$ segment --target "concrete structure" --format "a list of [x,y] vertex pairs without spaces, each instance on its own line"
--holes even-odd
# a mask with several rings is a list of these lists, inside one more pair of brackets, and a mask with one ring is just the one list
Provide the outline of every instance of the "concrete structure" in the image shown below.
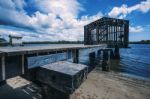
[[[67,94],[69,95],[73,93],[82,83],[87,77],[88,69],[89,68],[85,65],[72,63],[73,62],[62,61],[58,61],[60,62],[57,62],[50,64],[42,66],[37,70],[37,77],[36,79],[42,83],[50,86],[55,89],[56,89],[62,93],[66,94],[66,95],[68,98]],[[59,96],[58,92],[56,95],[51,95],[51,97],[58,97]],[[67,98],[63,98],[66,99],[67,99]],[[57,99],[59,98],[55,98]]]
[[[39,56],[42,57],[47,57],[46,59],[51,58],[50,56],[46,56],[48,55],[66,53],[67,59],[69,58],[73,60],[73,62],[78,63],[79,57],[79,50],[81,49],[100,48],[98,49],[106,48],[106,45],[91,45],[73,44],[61,44],[63,45],[58,44],[57,46],[57,44],[52,46],[51,45],[43,46],[26,46],[20,47],[22,46],[10,47],[0,47],[0,81],[2,81],[15,76],[24,74],[30,71],[31,68],[29,64],[28,65],[29,59],[33,60],[34,59],[30,57],[35,57]],[[44,60],[45,60],[45,58],[41,58],[43,59],[43,62],[41,59],[41,64],[42,62],[46,63]],[[45,65],[47,65],[46,64],[42,64]]]
[[[8,47],[0,47],[0,82],[4,82],[5,80],[16,76],[21,75],[25,78],[36,83],[38,81],[39,84],[39,81],[42,87],[43,93],[43,97],[54,97],[53,99],[69,99],[69,95],[81,84],[84,77],[82,77],[80,76],[86,73],[81,71],[83,71],[82,68],[78,70],[78,73],[76,68],[81,66],[83,65],[76,64],[74,64],[79,62],[79,50],[86,49],[90,49],[90,52],[96,51],[98,51],[94,49],[101,49],[106,48],[106,45],[105,44],[101,45],[92,45],[72,44],[61,44],[63,45],[57,44],[56,45],[38,46],[26,46],[20,47],[22,46]],[[48,69],[46,69],[47,73],[43,71],[43,68],[45,68],[40,66],[51,66],[52,63],[57,62],[62,60],[67,61],[68,59],[72,61],[70,62],[74,62],[69,64],[70,65],[75,65],[74,68],[72,66],[68,66],[69,70],[73,70],[72,69],[76,71],[76,74],[74,71],[74,77],[75,75],[76,79],[80,78],[81,81],[80,84],[73,83],[77,86],[72,90],[68,91],[64,92],[65,91],[59,90],[59,84],[61,83],[55,83],[58,85],[57,88],[52,86],[50,82],[51,82],[51,79],[46,79],[46,78],[46,74],[48,78],[48,74],[56,75],[60,75],[60,74],[65,78],[60,79],[59,77],[59,80],[65,81],[66,78],[70,80],[67,81],[70,81],[72,76],[65,76],[67,73],[64,72],[64,74],[60,72],[56,72],[54,73],[53,74],[54,70]],[[54,92],[56,94],[52,94],[50,95],[48,90],[50,90]],[[79,80],[75,80],[74,78],[73,82],[76,81],[74,82],[79,82]],[[69,82],[68,85],[72,84],[72,82]],[[57,65],[57,67],[62,65],[64,64],[59,64],[61,65]],[[61,95],[60,97],[56,97],[58,96],[57,94]],[[65,67],[67,70],[67,63]],[[45,83],[45,81],[49,82],[50,83]],[[52,98],[43,98],[46,99],[50,99]],[[41,76],[42,74],[45,75],[45,76]],[[58,70],[62,68],[57,68]],[[67,87],[68,86],[64,84],[64,86],[66,86]],[[45,79],[46,80],[41,80],[41,79]],[[87,55],[89,54],[88,52]],[[66,98],[61,98],[64,97]]]

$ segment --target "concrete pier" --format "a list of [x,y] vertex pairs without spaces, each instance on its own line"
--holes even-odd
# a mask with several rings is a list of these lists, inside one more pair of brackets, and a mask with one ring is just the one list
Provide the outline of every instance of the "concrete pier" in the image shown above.
[[[53,85],[54,85],[57,84],[55,80],[57,79],[58,83],[59,83],[57,86],[57,87],[52,86],[52,84],[48,83],[45,83],[45,81],[49,81],[49,79],[45,80],[39,80],[39,78],[42,79],[47,78],[49,77],[47,73],[46,72],[39,72],[39,70],[42,71],[41,66],[47,65],[48,64],[55,63],[59,61],[63,61],[65,60],[72,59],[73,64],[69,64],[71,65],[75,64],[77,66],[73,66],[76,67],[81,64],[78,64],[80,55],[79,54],[79,50],[84,49],[89,49],[91,53],[92,54],[87,53],[87,55],[89,55],[91,67],[90,65],[89,68],[94,68],[94,63],[96,58],[96,54],[94,49],[103,49],[107,47],[107,46],[103,44],[101,45],[89,45],[71,44],[63,45],[43,46],[26,46],[6,47],[0,47],[0,82],[3,82],[8,79],[16,76],[20,75],[26,79],[42,86],[43,95],[44,99],[69,99],[69,95],[75,91],[75,89],[79,87],[82,82],[87,74],[88,68],[86,72],[84,70],[80,70],[84,73],[83,74],[81,73],[77,74],[73,80],[74,81],[76,81],[76,83],[74,82],[73,84],[75,84],[74,87],[71,87],[73,90],[69,92],[66,92],[58,86],[59,85],[62,85],[63,87],[68,86],[64,84],[60,84],[60,82],[59,81],[64,78],[65,81],[65,77],[58,78],[55,77],[57,76],[52,75],[51,79],[54,81]],[[46,75],[41,77],[41,78],[36,74],[40,74],[39,75],[45,74]],[[49,94],[49,91],[54,92],[53,94]],[[52,74],[52,71],[48,71],[48,73]],[[55,93],[60,94],[60,97],[57,97],[59,96]],[[69,78],[73,76],[67,76]],[[70,80],[70,84],[72,84],[71,81]],[[61,66],[64,64],[60,64]],[[79,82],[79,78],[80,80],[81,82]],[[81,66],[80,66],[78,67],[83,67]],[[71,67],[72,69],[74,68],[72,67]]]
[[73,63],[65,61],[62,61],[58,62],[50,64],[43,66],[42,66],[37,70],[36,75],[36,79],[40,82],[42,86],[44,99],[69,99],[70,94],[71,94],[81,85],[83,81],[87,78],[88,68],[86,65],[78,64]]

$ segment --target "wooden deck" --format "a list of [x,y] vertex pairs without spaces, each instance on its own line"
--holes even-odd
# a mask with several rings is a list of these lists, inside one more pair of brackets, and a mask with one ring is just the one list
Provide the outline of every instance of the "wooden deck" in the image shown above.
[[79,49],[92,48],[99,47],[106,48],[106,45],[105,44],[97,45],[91,45],[75,44],[52,44],[50,45],[34,46],[18,46],[14,47],[10,46],[6,47],[0,47],[0,57],[3,53],[4,54],[9,56],[14,55],[29,54],[43,52],[58,51],[66,50]]

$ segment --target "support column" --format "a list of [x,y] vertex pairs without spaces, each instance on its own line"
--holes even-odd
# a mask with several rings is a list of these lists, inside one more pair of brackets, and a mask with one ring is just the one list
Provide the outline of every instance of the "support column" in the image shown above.
[[120,59],[120,55],[119,48],[117,45],[115,45],[114,56],[115,59]]
[[113,26],[113,42],[115,46],[115,26]]
[[0,64],[1,68],[1,74],[2,72],[1,76],[2,74],[0,81],[0,86],[2,86],[6,84],[6,79],[5,66],[5,56],[2,56],[1,59],[1,63],[0,61],[1,65]]
[[95,60],[96,56],[95,58],[95,52],[91,52],[89,55],[89,63],[90,67],[89,70],[90,71],[94,69],[96,64],[95,65]]
[[108,46],[108,32],[109,26],[107,26],[106,31],[106,36],[105,34],[106,38],[106,43]]
[[102,65],[102,71],[109,71],[108,60],[108,56],[109,58],[108,54],[108,50],[103,50],[103,54]]
[[24,74],[25,70],[24,63],[25,59],[24,61],[24,53],[22,56],[22,74]]
[[124,47],[128,47],[129,37],[129,21],[126,21],[126,23],[124,27]]
[[73,59],[73,63],[79,63],[79,49],[74,49],[76,50],[72,50]]
[[118,26],[116,26],[116,43],[118,46],[117,42],[118,44]]
[[113,50],[110,50],[110,59],[114,59],[114,54]]
[[97,26],[96,31],[96,36],[97,38],[96,39],[98,40],[96,41],[98,45],[99,43],[99,28]]
[[101,49],[97,51],[97,57],[100,58],[101,53]]
[[5,56],[2,56],[2,80],[5,80],[6,78],[5,65]]

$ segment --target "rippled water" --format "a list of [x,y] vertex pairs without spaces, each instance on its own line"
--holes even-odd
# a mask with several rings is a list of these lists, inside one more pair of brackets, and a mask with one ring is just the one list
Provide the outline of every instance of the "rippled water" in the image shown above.
[[127,74],[135,76],[143,77],[149,79],[150,79],[150,44],[130,44],[129,46],[132,48],[125,49],[121,49],[120,52],[121,56],[121,60],[115,63],[119,64],[115,66],[117,67],[116,68],[114,68],[121,72]]

